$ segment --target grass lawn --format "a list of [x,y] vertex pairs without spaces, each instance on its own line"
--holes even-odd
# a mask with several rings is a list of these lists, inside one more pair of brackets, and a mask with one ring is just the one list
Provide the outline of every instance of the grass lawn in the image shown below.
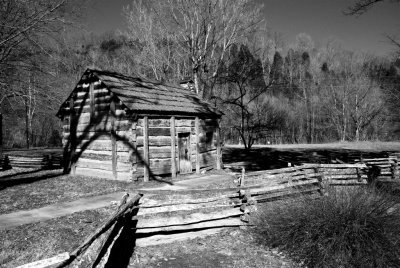
[[0,267],[14,267],[56,255],[67,251],[70,252],[76,248],[85,238],[105,221],[115,208],[108,207],[95,210],[79,212],[70,215],[49,220],[37,223],[29,224],[6,230],[0,230]]

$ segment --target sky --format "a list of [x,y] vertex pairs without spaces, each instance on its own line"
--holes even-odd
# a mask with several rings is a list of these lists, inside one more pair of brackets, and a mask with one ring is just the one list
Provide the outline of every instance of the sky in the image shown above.
[[[389,54],[393,51],[393,47],[386,39],[385,34],[398,35],[400,38],[400,4],[387,1],[377,4],[370,10],[366,13],[360,16],[347,16],[342,13],[355,0],[256,0],[264,5],[262,12],[265,19],[272,30],[281,33],[287,44],[294,43],[297,34],[304,33],[310,35],[316,44],[324,44],[328,39],[333,38],[341,42],[344,48],[359,51],[363,51],[382,56]],[[88,30],[97,33],[124,29],[125,25],[122,13],[122,8],[130,4],[132,0],[96,0],[90,8],[88,16]]]

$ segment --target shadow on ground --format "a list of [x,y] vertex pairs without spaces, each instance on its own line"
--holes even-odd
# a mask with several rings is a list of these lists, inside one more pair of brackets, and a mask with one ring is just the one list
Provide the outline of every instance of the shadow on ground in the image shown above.
[[379,158],[388,157],[391,152],[387,151],[378,152],[374,151],[366,151],[343,149],[286,149],[264,148],[256,148],[248,150],[241,148],[233,148],[225,147],[223,150],[223,161],[224,165],[234,165],[243,166],[250,171],[274,169],[282,168],[290,166],[300,165],[306,163],[322,163],[326,164],[331,163],[354,163],[360,159]]
[[2,190],[8,187],[16,186],[17,185],[33,183],[39,181],[57,177],[63,175],[63,171],[60,169],[51,171],[42,169],[38,169],[36,170],[27,171],[23,171],[16,173],[14,173],[9,175],[1,176],[0,179],[0,190]]

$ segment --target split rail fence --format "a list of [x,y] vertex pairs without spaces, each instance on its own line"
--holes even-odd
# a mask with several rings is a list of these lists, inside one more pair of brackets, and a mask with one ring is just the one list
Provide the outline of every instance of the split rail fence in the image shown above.
[[[310,194],[321,196],[326,194],[327,187],[334,186],[365,185],[374,181],[400,181],[396,157],[390,157],[385,159],[364,159],[362,163],[354,164],[305,164],[300,166],[238,174],[236,180],[238,188],[231,188],[207,190],[158,191],[155,195],[154,191],[144,192],[128,200],[128,194],[124,196],[116,212],[99,228],[71,253],[64,253],[52,258],[28,264],[20,267],[81,267],[89,265],[93,267],[104,267],[116,260],[112,249],[118,246],[129,237],[128,242],[137,247],[143,247],[167,243],[216,233],[228,227],[238,227],[244,225],[252,225],[251,214],[257,210],[257,203],[292,197],[297,195]],[[379,169],[380,173],[370,172]]]
[[1,170],[5,170],[13,168],[27,168],[48,169],[52,169],[61,168],[63,160],[62,155],[56,154],[43,154],[45,155],[28,156],[8,155],[4,155],[2,159],[0,160],[0,164]]

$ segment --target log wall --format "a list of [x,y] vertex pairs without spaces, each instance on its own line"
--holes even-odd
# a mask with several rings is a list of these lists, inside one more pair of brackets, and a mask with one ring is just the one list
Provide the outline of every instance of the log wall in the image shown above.
[[[150,168],[150,175],[172,174],[172,160],[171,116],[164,117],[148,115],[148,160],[145,159],[144,144],[144,116],[127,114],[121,102],[115,100],[115,111],[110,112],[110,105],[114,100],[109,91],[97,80],[92,86],[88,83],[79,84],[72,97],[70,105],[74,108],[73,118],[66,115],[63,119],[63,147],[71,147],[71,139],[70,135],[71,121],[76,123],[76,152],[78,159],[74,166],[75,174],[88,175],[100,175],[101,177],[114,178],[112,163],[113,158],[112,149],[112,130],[116,137],[116,155],[117,161],[116,170],[118,179],[136,179],[144,176],[144,167],[148,164]],[[174,117],[176,170],[179,173],[178,138],[178,133],[190,133],[190,158],[192,165],[192,170],[196,169],[197,154],[199,158],[198,163],[200,168],[216,166],[217,142],[216,130],[218,126],[217,119],[199,119],[198,131],[199,135],[197,144],[195,117]],[[70,109],[68,104],[66,108],[68,114]]]
[[[171,118],[153,118],[149,117],[148,122],[149,148],[149,160],[151,173],[155,175],[170,174],[172,169],[171,158],[172,145],[171,132]],[[218,126],[218,121],[210,119],[200,119],[199,151],[200,165],[201,168],[215,166],[217,148],[216,143],[215,130]],[[178,140],[178,133],[190,133],[190,139],[191,143],[190,150],[190,157],[192,164],[192,169],[196,169],[196,141],[195,118],[182,118],[176,117],[174,121],[175,123],[175,152],[177,171],[179,171]],[[144,152],[143,148],[144,140],[143,134],[144,122],[143,118],[139,118],[137,122],[136,134],[137,136],[137,150],[139,159],[138,166],[143,169]]]
[[[91,94],[90,83],[84,83],[77,86],[76,94],[73,100],[73,105],[75,114],[76,130],[76,153],[79,157],[76,166],[75,174],[82,175],[96,176],[110,178],[114,178],[112,166],[112,143],[111,132],[114,128],[116,137],[117,163],[116,170],[118,175],[116,179],[121,179],[125,180],[131,178],[131,171],[130,150],[128,145],[130,136],[132,136],[132,128],[133,122],[126,115],[121,103],[116,103],[115,108],[115,117],[110,111],[111,96],[110,91],[106,88],[98,81],[93,82],[93,91]],[[65,116],[63,120],[63,146],[69,146],[70,140],[71,116]],[[91,97],[95,98],[92,101]]]

